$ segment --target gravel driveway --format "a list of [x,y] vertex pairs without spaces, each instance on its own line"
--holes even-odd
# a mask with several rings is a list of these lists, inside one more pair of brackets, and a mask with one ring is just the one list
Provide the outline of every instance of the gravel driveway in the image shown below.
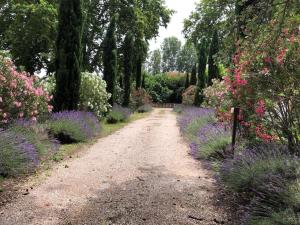
[[215,181],[210,173],[202,168],[200,163],[191,158],[188,153],[188,147],[180,135],[179,129],[176,124],[176,115],[168,109],[155,109],[148,117],[134,122],[108,137],[101,139],[80,157],[60,164],[51,171],[50,175],[25,195],[0,210],[0,225],[23,225],[32,224],[36,225],[61,224],[83,224],[106,225],[112,224],[137,225],[175,225],[180,224],[184,225],[195,224],[209,225],[218,224],[230,224],[226,219],[226,215],[222,210],[222,203],[215,194]]

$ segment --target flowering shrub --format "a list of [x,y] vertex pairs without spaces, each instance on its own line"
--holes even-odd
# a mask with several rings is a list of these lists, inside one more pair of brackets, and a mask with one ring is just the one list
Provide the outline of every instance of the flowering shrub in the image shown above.
[[216,110],[216,114],[220,121],[230,121],[231,119],[231,115],[230,110],[232,106],[232,102],[229,95],[228,94],[227,88],[225,83],[224,80],[213,79],[213,85],[208,87],[204,89],[203,93],[205,97],[205,102],[207,106],[215,109]]
[[6,177],[9,176],[14,176],[30,172],[39,164],[39,157],[36,149],[34,145],[29,142],[22,134],[15,133],[11,131],[0,131],[0,176]]
[[48,104],[52,97],[39,85],[38,78],[34,76],[30,77],[24,72],[18,72],[15,67],[9,59],[0,56],[0,126],[6,124],[11,121],[20,118],[29,118],[34,121],[41,115],[52,111],[52,106]]
[[118,123],[120,122],[124,122],[128,120],[130,116],[131,112],[128,108],[121,107],[120,105],[115,104],[112,109],[107,116],[107,123],[112,124]]
[[82,75],[81,79],[80,97],[79,108],[82,110],[88,111],[92,111],[98,118],[102,118],[103,114],[107,112],[110,106],[108,103],[110,96],[111,95],[106,92],[106,84],[105,82],[100,76],[86,72],[81,74]]
[[[80,99],[79,102],[79,109],[83,111],[90,111],[94,113],[99,119],[108,111],[111,106],[107,103],[111,95],[106,91],[106,82],[98,75],[86,72],[83,72],[81,75]],[[44,80],[43,85],[48,92],[53,94],[55,90],[55,76],[50,76]]]
[[84,142],[96,136],[100,131],[100,125],[98,120],[96,116],[89,112],[73,111],[65,111],[57,113],[53,113],[48,123],[48,128],[50,133],[62,143]]
[[248,203],[247,211],[245,212],[243,224],[299,224],[300,218],[298,213],[300,202],[298,197],[300,193],[299,182],[299,158],[288,153],[287,146],[268,143],[256,146],[248,147],[237,155],[232,159],[227,159],[221,168],[220,172],[222,180],[230,190],[244,194],[242,195]]
[[[251,42],[247,42],[239,49],[234,58],[234,66],[229,71],[229,76],[225,77],[225,82],[233,100],[234,105],[240,107],[242,111],[240,118],[242,124],[249,137],[255,136],[266,141],[270,141],[278,139],[289,143],[290,150],[294,149],[299,142],[300,131],[299,127],[300,115],[300,79],[299,75],[300,61],[300,33],[297,21],[288,21],[289,27],[284,28],[279,34],[274,34],[273,30],[278,30],[273,27],[278,25],[278,21],[272,21],[272,23],[262,29],[261,35]],[[274,40],[274,35],[279,37]],[[272,47],[269,43],[273,43]]]

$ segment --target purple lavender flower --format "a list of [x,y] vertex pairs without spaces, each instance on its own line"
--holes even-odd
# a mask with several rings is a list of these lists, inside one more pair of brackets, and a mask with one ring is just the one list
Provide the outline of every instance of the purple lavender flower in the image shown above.
[[39,165],[39,156],[37,150],[34,145],[29,142],[23,135],[9,131],[1,131],[0,134],[0,175],[5,176],[13,176],[24,172],[28,172],[32,170]]

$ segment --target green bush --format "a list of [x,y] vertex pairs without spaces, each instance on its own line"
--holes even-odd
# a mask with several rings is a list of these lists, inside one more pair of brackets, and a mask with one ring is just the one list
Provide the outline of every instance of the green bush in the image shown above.
[[138,114],[139,113],[145,113],[149,112],[153,110],[152,106],[148,104],[145,105],[141,106],[137,109]]
[[129,118],[131,113],[129,109],[121,107],[121,106],[115,104],[112,109],[107,116],[107,123],[112,124],[114,124],[127,121]]
[[73,111],[65,111],[61,112],[52,114],[51,118],[48,122],[48,127],[50,134],[59,140],[62,144],[84,142],[95,137],[100,131],[100,125],[98,120],[93,114],[89,112]]

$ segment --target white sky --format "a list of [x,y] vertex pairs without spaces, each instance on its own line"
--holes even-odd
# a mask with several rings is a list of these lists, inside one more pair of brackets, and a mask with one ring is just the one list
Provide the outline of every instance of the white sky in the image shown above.
[[184,42],[184,37],[182,33],[183,27],[183,22],[186,17],[187,19],[190,14],[195,8],[195,3],[199,1],[200,0],[166,0],[166,5],[167,7],[176,11],[173,15],[172,19],[167,28],[168,29],[162,28],[160,28],[159,36],[157,38],[150,41],[150,50],[152,51],[158,48],[160,48],[160,46],[164,38],[172,36],[176,36],[177,37],[183,42]]

